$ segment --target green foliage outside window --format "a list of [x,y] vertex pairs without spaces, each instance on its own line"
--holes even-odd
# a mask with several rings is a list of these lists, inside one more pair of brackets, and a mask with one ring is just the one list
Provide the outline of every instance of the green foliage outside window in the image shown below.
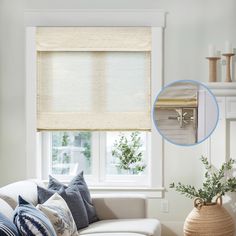
[[128,139],[127,136],[122,133],[120,135],[118,140],[115,140],[115,142],[112,149],[112,156],[116,158],[116,164],[117,168],[122,170],[126,170],[134,174],[136,174],[140,173],[144,171],[146,167],[146,165],[143,159],[143,153],[141,149],[142,145],[140,134],[140,132],[135,131],[134,133],[133,131]]
[[80,135],[82,140],[84,140],[83,144],[82,145],[84,149],[82,152],[85,157],[86,157],[89,162],[91,162],[91,132],[81,132]]
[[68,146],[69,142],[69,136],[67,132],[64,132],[63,136],[62,137],[62,146]]
[[[71,156],[70,147],[77,148],[75,147],[81,148],[81,152],[90,164],[91,160],[91,132],[75,132],[65,131],[63,132],[53,132],[52,135],[52,159],[53,165],[60,164],[70,164],[71,162],[72,157]],[[67,167],[62,168],[54,167],[54,173],[57,172],[60,174],[63,174],[59,172],[67,173],[70,169]]]

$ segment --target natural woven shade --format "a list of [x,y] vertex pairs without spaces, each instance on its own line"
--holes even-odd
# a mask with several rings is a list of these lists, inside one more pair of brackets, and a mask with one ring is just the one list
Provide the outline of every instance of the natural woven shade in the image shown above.
[[159,108],[166,107],[197,107],[198,103],[197,97],[198,93],[198,85],[190,82],[177,82],[165,88],[161,94],[159,96],[157,101],[155,105],[155,107]]
[[[150,113],[150,49],[146,46],[150,44],[150,30],[147,28],[117,28],[95,28],[51,28],[38,28],[37,33],[38,65],[37,100],[37,126],[38,130],[150,130],[151,122]],[[140,46],[137,38],[140,34],[140,41],[144,40]],[[82,31],[83,39],[79,40],[79,35]],[[101,40],[102,32],[107,32]],[[86,44],[86,31],[88,36],[87,45]],[[118,41],[112,42],[117,37]],[[110,37],[107,36],[110,29]],[[138,43],[133,45],[134,41]]]
[[37,50],[40,51],[151,51],[151,29],[148,27],[37,27]]
[[38,130],[150,130],[150,57],[151,33],[149,28],[127,27],[129,28],[119,27],[100,27],[96,28],[92,27],[39,27],[37,31],[38,73],[38,81],[37,86],[38,90],[37,103],[37,126]]

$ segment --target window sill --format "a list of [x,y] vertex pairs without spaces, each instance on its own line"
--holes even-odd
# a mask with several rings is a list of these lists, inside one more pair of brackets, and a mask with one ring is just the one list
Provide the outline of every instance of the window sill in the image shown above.
[[151,199],[152,198],[162,198],[164,193],[165,189],[164,187],[157,188],[143,187],[105,187],[99,187],[91,186],[89,188],[92,194],[132,194],[142,194]]

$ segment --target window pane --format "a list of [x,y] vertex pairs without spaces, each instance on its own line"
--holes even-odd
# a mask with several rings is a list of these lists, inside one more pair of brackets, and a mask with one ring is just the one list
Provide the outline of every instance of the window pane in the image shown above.
[[52,165],[51,173],[57,175],[74,175],[78,172],[83,170],[85,174],[91,174],[91,144],[92,140],[91,136],[92,136],[91,132],[52,132]]
[[147,165],[147,144],[146,140],[147,136],[147,132],[139,132],[136,131],[132,132],[107,132],[106,139],[106,175],[142,175],[146,173]]

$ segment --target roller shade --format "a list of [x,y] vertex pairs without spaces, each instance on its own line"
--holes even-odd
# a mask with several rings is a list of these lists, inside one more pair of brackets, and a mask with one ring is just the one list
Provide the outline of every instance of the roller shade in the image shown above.
[[[37,31],[37,57],[38,61],[37,98],[37,126],[38,130],[150,130],[151,125],[150,110],[150,63],[151,59],[149,46],[151,38],[149,28],[119,28],[101,28],[53,28],[52,32],[47,28],[40,27]],[[110,29],[110,36],[102,41],[100,32],[104,30],[108,33]],[[82,31],[84,39],[77,42],[70,42],[77,39]],[[86,31],[89,38],[94,39],[88,41],[86,46]],[[137,35],[142,35],[139,46]],[[66,36],[66,40],[62,40],[64,34],[72,34]],[[133,38],[137,42],[133,45],[131,42]],[[119,39],[118,41],[112,42],[113,38]],[[96,31],[99,32],[96,40]],[[126,40],[128,34],[130,41]],[[142,39],[146,41],[141,44]],[[122,41],[122,34],[125,38]]]
[[198,95],[198,85],[193,83],[183,82],[180,82],[173,84],[168,87],[167,86],[159,96],[157,101],[155,105],[157,107],[197,107],[198,103],[197,97]]

